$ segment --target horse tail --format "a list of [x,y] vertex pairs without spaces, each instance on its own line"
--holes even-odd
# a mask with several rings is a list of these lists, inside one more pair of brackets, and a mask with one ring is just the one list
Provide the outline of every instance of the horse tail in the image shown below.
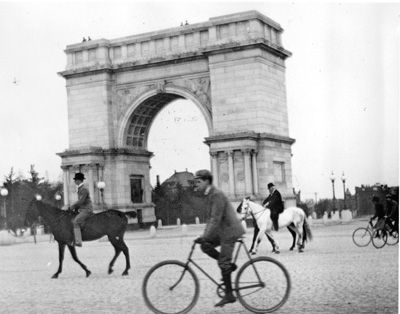
[[309,240],[310,242],[313,238],[310,226],[307,220],[306,214],[304,217],[303,228],[303,241],[307,241],[308,238]]

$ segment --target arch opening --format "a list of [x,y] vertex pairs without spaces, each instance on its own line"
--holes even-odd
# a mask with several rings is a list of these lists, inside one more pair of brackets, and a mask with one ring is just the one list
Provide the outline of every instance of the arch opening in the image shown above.
[[160,111],[165,106],[169,103],[177,99],[183,99],[183,97],[175,94],[169,93],[160,93],[150,97],[144,101],[134,110],[128,123],[125,139],[125,146],[132,147],[140,149],[147,149],[147,143],[146,139],[149,132],[150,127],[153,121]]
[[163,182],[175,173],[194,172],[200,168],[210,168],[209,146],[204,143],[204,140],[209,134],[206,121],[201,112],[192,101],[185,99],[177,99],[165,105],[163,109],[158,113],[150,127],[147,139],[148,147],[154,154],[151,160],[150,179],[151,185],[155,186],[157,182],[157,175]]

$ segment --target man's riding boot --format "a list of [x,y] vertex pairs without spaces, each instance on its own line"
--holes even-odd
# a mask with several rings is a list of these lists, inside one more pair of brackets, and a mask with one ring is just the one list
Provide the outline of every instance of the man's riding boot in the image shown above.
[[231,279],[231,272],[228,273],[223,275],[223,279],[225,286],[225,295],[216,305],[215,303],[215,307],[222,307],[226,304],[230,303],[234,303],[236,300],[235,296],[233,295]]
[[81,248],[82,244],[82,241],[81,230],[79,226],[74,226],[74,232],[75,246],[80,246]]

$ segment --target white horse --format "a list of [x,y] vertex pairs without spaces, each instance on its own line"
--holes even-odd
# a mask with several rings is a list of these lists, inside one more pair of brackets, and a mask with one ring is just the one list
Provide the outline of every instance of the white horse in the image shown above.
[[[298,235],[298,239],[297,243],[299,252],[303,252],[304,248],[304,244],[308,239],[311,240],[312,236],[311,230],[307,221],[306,215],[302,208],[295,207],[286,208],[279,216],[278,222],[279,228],[287,227],[293,230]],[[247,198],[244,198],[240,207],[240,212],[244,220],[248,215],[252,214],[256,221],[259,231],[257,236],[255,248],[252,253],[255,254],[257,251],[259,243],[260,243],[262,234],[265,234],[273,239],[272,230],[273,224],[270,215],[270,209],[262,207],[263,206],[251,201]],[[277,252],[279,254],[279,247],[277,241],[274,240]]]

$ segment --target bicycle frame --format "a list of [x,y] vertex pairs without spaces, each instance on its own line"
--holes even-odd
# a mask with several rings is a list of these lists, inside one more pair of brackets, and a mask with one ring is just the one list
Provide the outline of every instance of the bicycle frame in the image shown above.
[[[181,277],[178,280],[170,289],[171,290],[177,285],[179,284],[185,273],[190,264],[192,264],[198,269],[211,281],[218,287],[222,285],[219,283],[213,278],[198,264],[192,259],[192,256],[196,245],[195,241],[191,248],[189,255],[185,264],[185,269],[182,273]],[[247,248],[247,247],[243,241],[243,239],[236,240],[239,244],[234,255],[233,262],[234,264],[237,261],[241,247],[243,247],[249,260],[252,260],[251,256]],[[253,264],[253,268],[258,279],[260,283],[262,283],[261,278],[255,266]],[[260,286],[258,285],[251,285],[253,286],[248,286],[241,288],[244,289],[248,289]],[[233,289],[236,290],[238,289]]]

